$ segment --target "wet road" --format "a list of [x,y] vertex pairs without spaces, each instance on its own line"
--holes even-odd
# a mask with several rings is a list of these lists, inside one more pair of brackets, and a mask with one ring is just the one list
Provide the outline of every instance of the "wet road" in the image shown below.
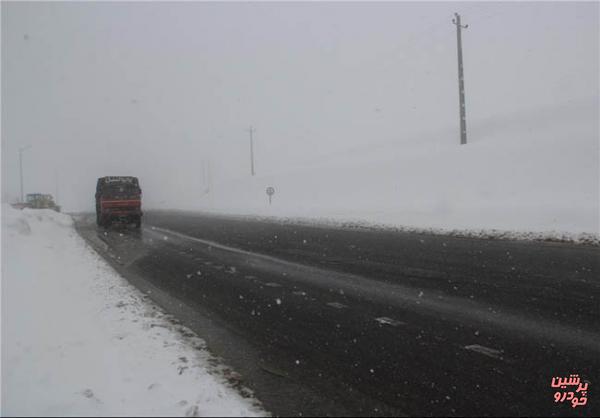
[[[148,212],[142,231],[96,228],[93,216],[80,217],[76,222],[81,235],[133,283],[207,339],[210,349],[242,373],[245,382],[274,415],[330,415],[591,416],[600,414],[596,385],[600,385],[600,252],[599,247],[569,244],[468,239],[412,233],[326,228],[177,212]],[[568,402],[555,404],[552,377],[577,374],[589,382],[588,404],[573,409]]]

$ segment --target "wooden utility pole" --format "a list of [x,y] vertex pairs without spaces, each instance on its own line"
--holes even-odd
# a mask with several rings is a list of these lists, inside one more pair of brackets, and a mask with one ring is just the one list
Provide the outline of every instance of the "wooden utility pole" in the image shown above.
[[459,95],[460,125],[460,131],[461,145],[467,144],[466,117],[465,101],[464,78],[463,68],[462,45],[461,30],[468,28],[468,25],[461,26],[461,18],[459,14],[455,12],[455,18],[451,21],[456,25],[457,31],[457,40],[458,62]]

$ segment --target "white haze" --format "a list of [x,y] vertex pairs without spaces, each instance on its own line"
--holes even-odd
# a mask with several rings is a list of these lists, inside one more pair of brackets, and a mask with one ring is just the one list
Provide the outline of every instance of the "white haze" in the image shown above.
[[535,3],[142,3],[2,3],[2,200],[15,201],[19,196],[18,147],[31,146],[23,155],[25,192],[55,193],[58,182],[59,201],[67,211],[92,210],[96,177],[107,175],[135,175],[141,178],[146,207],[200,207],[205,186],[204,161],[210,160],[214,184],[242,184],[250,177],[248,126],[255,126],[256,173],[273,177],[290,170],[311,170],[312,164],[356,158],[356,151],[394,144],[396,154],[411,150],[425,139],[441,146],[458,144],[458,100],[455,26],[450,22],[456,10],[470,27],[463,34],[468,126],[471,143],[500,138],[495,132],[511,126],[525,131],[572,114],[572,109],[586,108],[584,123],[597,126],[599,22],[597,2]]

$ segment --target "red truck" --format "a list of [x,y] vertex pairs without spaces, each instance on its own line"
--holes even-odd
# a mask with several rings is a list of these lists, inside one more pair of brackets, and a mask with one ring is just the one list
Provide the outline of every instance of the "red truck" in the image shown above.
[[127,223],[134,223],[136,228],[140,228],[142,215],[141,204],[141,198],[142,192],[139,186],[138,178],[130,176],[108,176],[98,178],[95,197],[96,201],[96,218],[98,225],[108,227],[115,221]]

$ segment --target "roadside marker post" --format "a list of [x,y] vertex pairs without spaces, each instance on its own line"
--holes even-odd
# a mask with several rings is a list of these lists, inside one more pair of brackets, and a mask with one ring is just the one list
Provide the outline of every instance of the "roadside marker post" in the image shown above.
[[272,202],[272,196],[274,195],[275,191],[276,190],[272,187],[267,187],[266,192],[269,198],[269,202],[270,206]]

